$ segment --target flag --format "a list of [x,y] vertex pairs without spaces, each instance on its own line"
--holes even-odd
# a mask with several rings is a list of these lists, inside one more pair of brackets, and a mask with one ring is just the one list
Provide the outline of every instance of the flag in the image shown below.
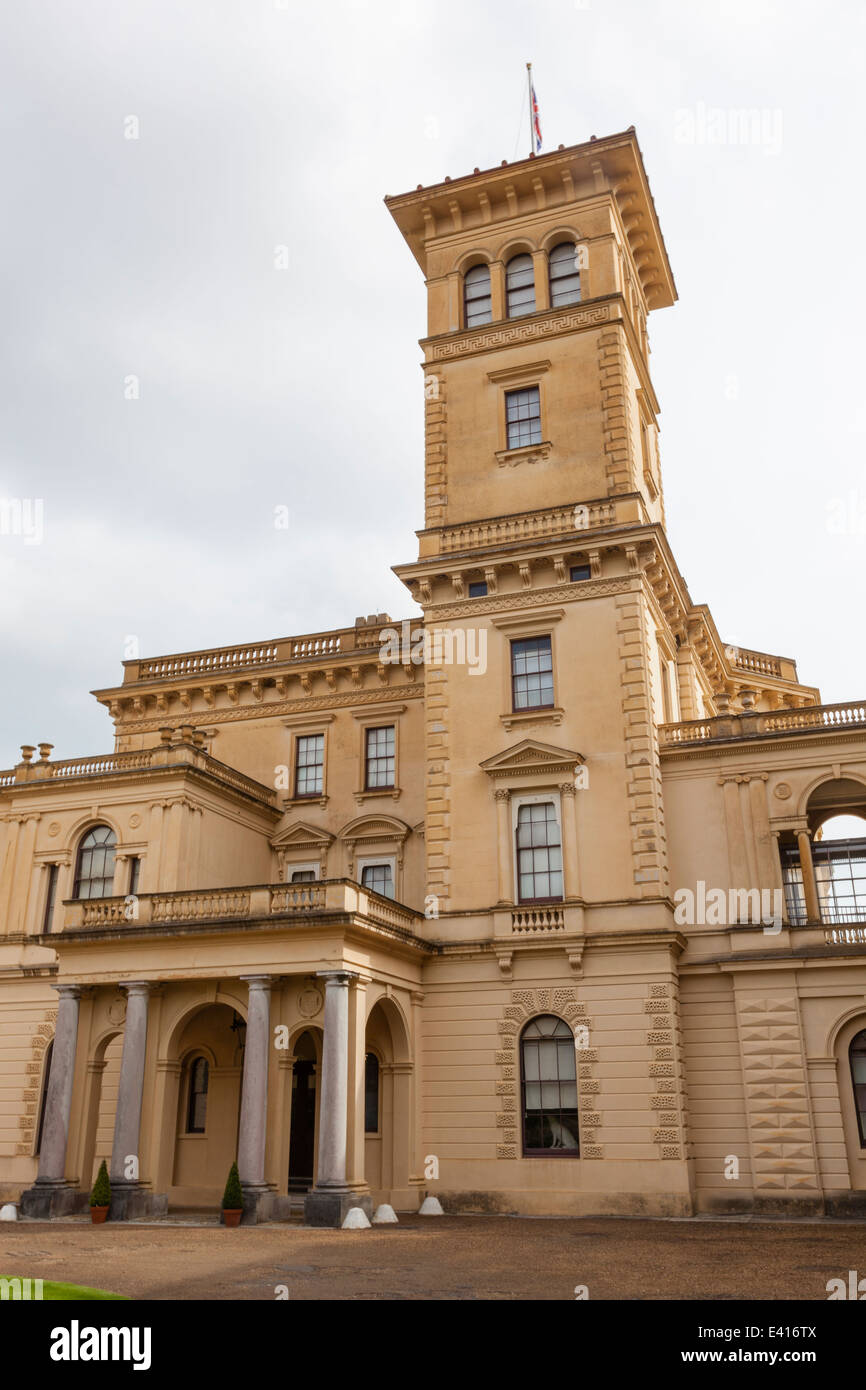
[[530,81],[531,112],[532,126],[536,154],[540,153],[542,146],[542,135],[540,123],[539,109],[533,81]]

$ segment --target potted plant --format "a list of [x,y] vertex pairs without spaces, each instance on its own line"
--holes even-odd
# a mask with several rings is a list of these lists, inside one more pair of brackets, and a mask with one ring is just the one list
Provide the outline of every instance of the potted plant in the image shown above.
[[228,1177],[222,1201],[222,1212],[224,1224],[228,1227],[238,1227],[243,1213],[243,1195],[236,1161],[231,1167]]
[[105,1222],[108,1215],[111,1199],[111,1188],[105,1160],[103,1160],[90,1196],[90,1207],[92,1224],[100,1224]]

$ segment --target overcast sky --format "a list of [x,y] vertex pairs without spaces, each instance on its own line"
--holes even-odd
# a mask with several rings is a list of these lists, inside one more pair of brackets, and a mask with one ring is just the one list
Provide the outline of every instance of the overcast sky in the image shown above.
[[[351,0],[311,6],[296,0],[46,0],[5,10],[0,72],[1,188],[0,499],[43,499],[43,540],[0,533],[2,684],[0,767],[18,762],[21,742],[51,741],[59,758],[111,750],[113,725],[88,690],[120,681],[127,641],[137,639],[143,656],[351,625],[357,613],[416,611],[389,566],[415,558],[422,511],[423,385],[417,341],[425,331],[424,283],[381,198],[526,155],[525,61],[533,60],[546,151],[636,125],[681,300],[649,319],[670,539],[695,601],[709,603],[724,640],[797,658],[800,676],[831,702],[865,696],[862,601],[866,532],[862,139],[866,5],[788,0],[533,0]],[[738,126],[718,125],[744,107],[763,113],[747,140]],[[290,527],[274,528],[277,506],[289,507]],[[288,270],[274,266],[279,246],[288,247]]]

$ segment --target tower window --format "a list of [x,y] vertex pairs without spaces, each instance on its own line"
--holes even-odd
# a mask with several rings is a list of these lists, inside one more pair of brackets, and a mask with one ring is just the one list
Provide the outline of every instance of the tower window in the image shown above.
[[491,281],[489,266],[478,265],[471,268],[464,277],[464,321],[466,329],[481,324],[491,322],[492,316]]
[[535,708],[549,708],[553,706],[554,697],[551,637],[547,636],[511,642],[513,710],[517,711]]
[[591,575],[591,567],[588,565],[579,565],[570,567],[570,578],[571,582],[578,582],[590,579]]
[[206,1125],[207,1098],[209,1079],[209,1066],[205,1057],[197,1057],[191,1065],[189,1075],[189,1087],[186,1132],[190,1134],[204,1134]]
[[506,414],[507,444],[508,449],[514,449],[542,443],[540,403],[540,392],[538,387],[531,387],[521,390],[509,392],[505,394]]
[[519,806],[517,827],[517,860],[519,899],[520,903],[545,901],[561,901],[563,891],[561,837],[553,801]]
[[395,897],[391,863],[388,862],[376,864],[370,864],[363,867],[361,885],[390,899]]
[[514,257],[508,262],[506,269],[506,288],[507,316],[511,318],[533,313],[536,308],[533,259],[531,255],[523,253]]
[[379,1061],[375,1053],[367,1053],[365,1059],[365,1133],[379,1133],[379,1078],[380,1072]]
[[135,895],[138,893],[140,877],[141,863],[140,857],[133,857],[130,859],[129,882],[129,895]]
[[48,867],[48,880],[46,892],[45,909],[43,919],[43,932],[47,933],[51,931],[54,911],[59,873],[59,866],[51,863]]
[[469,583],[468,595],[470,598],[483,597],[487,595],[488,591],[488,587],[486,581],[479,581]]
[[577,247],[572,243],[561,243],[549,253],[549,278],[551,307],[558,307],[579,302],[581,297],[579,265]]
[[318,796],[323,792],[324,734],[317,735],[298,737],[296,745],[297,751],[296,764],[295,797]]

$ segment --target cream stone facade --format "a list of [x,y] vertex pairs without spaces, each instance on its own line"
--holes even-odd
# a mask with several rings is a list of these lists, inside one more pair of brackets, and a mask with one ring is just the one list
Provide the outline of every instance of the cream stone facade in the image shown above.
[[385,200],[428,284],[429,319],[423,343],[426,511],[416,561],[395,568],[424,615],[402,623],[378,613],[331,632],[126,662],[120,686],[94,692],[115,723],[113,754],[56,761],[50,744],[23,746],[21,763],[0,777],[0,1195],[41,1216],[80,1207],[103,1157],[111,1163],[114,1220],[184,1206],[218,1206],[230,1163],[238,1157],[248,1221],[286,1216],[303,1201],[308,1221],[335,1225],[352,1205],[415,1209],[428,1191],[453,1210],[684,1215],[702,1211],[866,1212],[866,841],[821,839],[828,818],[866,812],[866,702],[826,706],[788,658],[725,645],[706,606],[693,602],[666,538],[656,399],[649,368],[647,317],[677,296],[634,130]]

